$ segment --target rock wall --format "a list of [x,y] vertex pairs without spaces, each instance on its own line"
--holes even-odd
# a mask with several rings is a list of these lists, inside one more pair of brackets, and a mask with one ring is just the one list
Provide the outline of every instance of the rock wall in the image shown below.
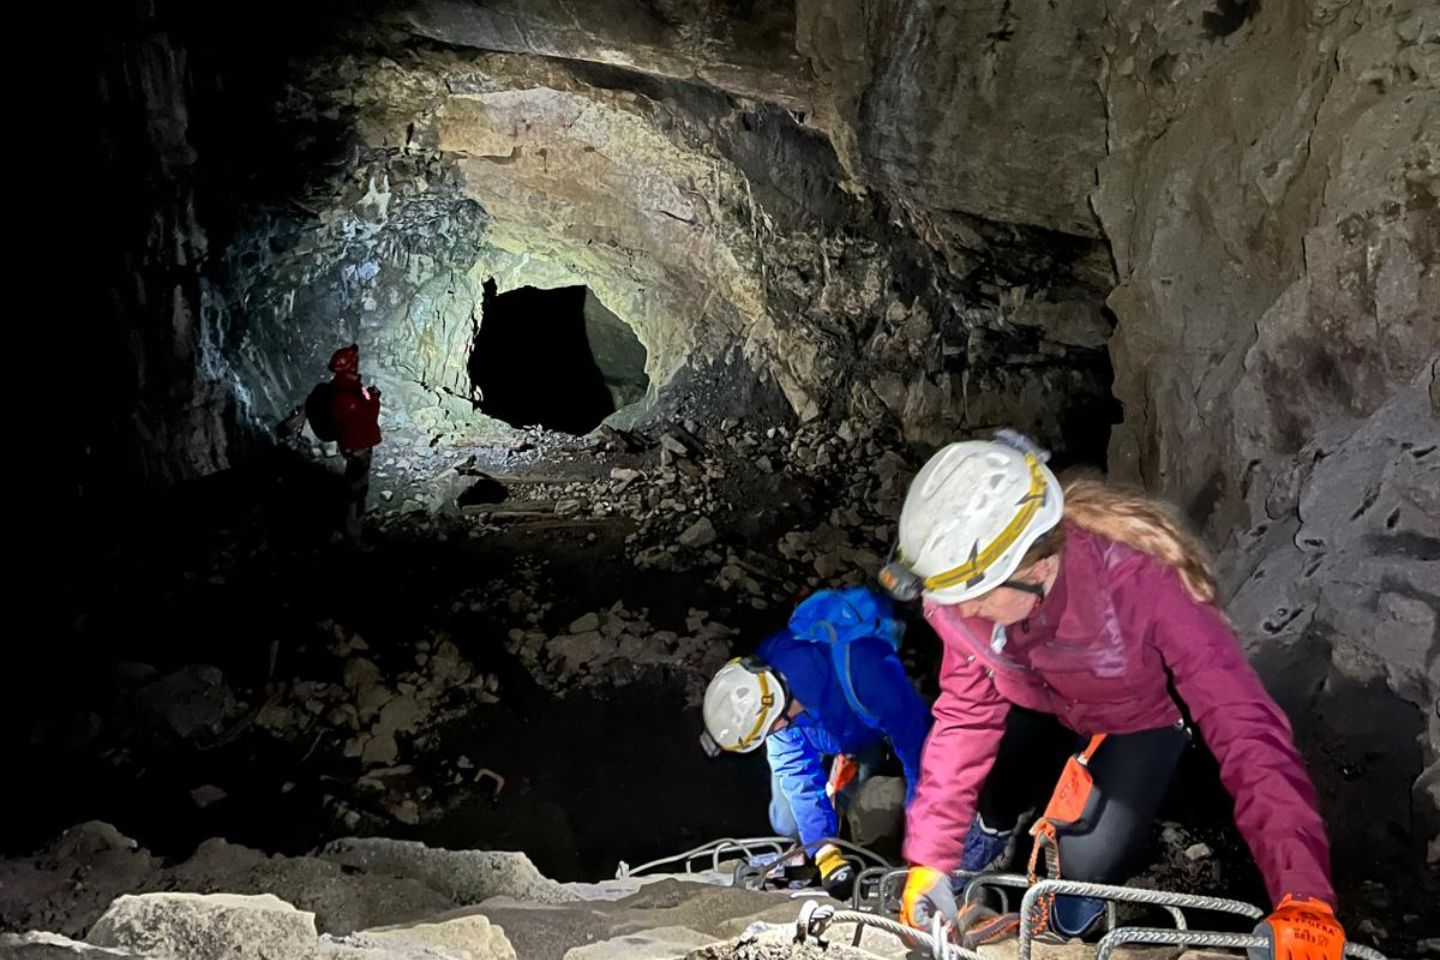
[[[834,0],[748,11],[702,2],[632,12],[624,2],[591,9],[581,23],[560,3],[485,5],[429,0],[396,13],[381,3],[370,21],[326,20],[326,45],[305,46],[280,75],[227,75],[224,96],[190,68],[239,70],[220,39],[163,7],[139,14],[143,41],[113,50],[103,107],[131,142],[144,119],[161,196],[137,228],[174,239],[151,247],[190,279],[117,304],[116,329],[167,330],[168,360],[152,345],[134,366],[187,395],[185,417],[148,407],[110,433],[143,432],[153,476],[186,475],[229,463],[228,438],[286,412],[333,340],[356,336],[374,350],[403,422],[437,405],[417,426],[438,433],[471,419],[462,361],[476,322],[476,278],[512,285],[584,282],[646,342],[655,385],[717,362],[739,344],[753,378],[773,381],[801,419],[843,413],[899,420],[911,439],[931,444],[964,429],[1019,419],[1057,443],[1068,422],[1104,417],[1108,329],[1116,324],[1114,388],[1126,411],[1110,449],[1115,470],[1179,500],[1217,539],[1252,520],[1247,489],[1268,483],[1325,420],[1367,416],[1435,352],[1435,21],[1423,4],[1246,5],[1200,12],[1124,3],[1055,12],[1027,2],[958,9]],[[265,140],[287,144],[290,181],[201,153],[227,144],[189,131],[190,97],[209,114],[239,102],[266,120]],[[264,184],[199,213],[172,181],[214,193],[218,173]],[[199,269],[209,219],[218,235],[209,266]],[[119,251],[145,246],[116,236]]]
[[191,52],[162,25],[150,31],[117,31],[95,49],[95,122],[82,149],[93,158],[95,181],[77,181],[87,244],[93,256],[71,286],[88,291],[91,281],[104,290],[94,304],[101,320],[84,328],[92,339],[80,355],[89,387],[101,397],[71,421],[79,435],[78,481],[83,492],[91,492],[109,477],[135,478],[141,485],[156,486],[223,468],[247,434],[232,398],[221,381],[220,358],[201,309],[207,294],[200,266],[211,251],[208,234],[201,220],[195,181],[199,162],[192,120],[193,103],[210,92],[215,78],[196,68]]
[[1433,613],[1440,581],[1435,449],[1440,439],[1440,254],[1440,19],[1430,3],[1353,3],[1224,5],[1194,21],[1191,9],[1112,2],[1103,83],[1108,107],[1108,147],[1094,201],[1117,264],[1119,283],[1107,302],[1119,321],[1111,347],[1125,420],[1111,440],[1110,469],[1176,501],[1222,551],[1221,568],[1234,589],[1234,617],[1264,676],[1294,718],[1334,830],[1337,863],[1418,867],[1426,840],[1432,864],[1440,847],[1440,794],[1436,794],[1439,635]]
[[1359,426],[1332,424],[1306,444],[1284,491],[1268,502],[1269,515],[1241,535],[1221,559],[1233,596],[1230,609],[1266,682],[1292,718],[1318,784],[1332,829],[1336,863],[1385,869],[1419,862],[1422,844],[1431,865],[1440,857],[1440,542],[1440,429],[1430,386],[1433,369],[1396,394]]
[[[300,401],[336,343],[356,339],[387,398],[387,430],[455,442],[496,431],[472,406],[464,365],[480,314],[480,284],[493,276],[500,288],[584,284],[644,342],[655,413],[682,409],[705,420],[740,413],[738,379],[784,395],[791,417],[857,416],[899,422],[913,441],[936,444],[957,432],[1016,420],[1063,448],[1069,420],[1097,421],[1075,446],[1078,456],[1097,456],[1110,418],[1103,298],[1112,278],[1104,248],[1092,239],[1046,229],[1055,218],[987,219],[999,206],[933,215],[924,204],[960,202],[870,189],[847,151],[852,132],[813,124],[814,77],[791,39],[770,10],[742,17],[716,9],[670,11],[650,33],[644,22],[594,11],[595,32],[560,29],[546,5],[487,9],[435,4],[369,20],[338,20],[321,13],[288,44],[289,60],[257,67],[204,25],[160,3],[140,10],[124,28],[217,75],[131,71],[102,107],[134,126],[151,111],[183,117],[186,106],[208,118],[199,134],[172,122],[163,129],[189,168],[162,167],[151,179],[162,192],[175,177],[198,199],[187,223],[209,255],[185,261],[191,319],[156,320],[150,301],[121,304],[111,323],[116,332],[167,330],[168,364],[187,368],[164,383],[190,383],[183,421],[163,407],[139,412],[147,469],[126,476],[172,479],[224,467],[237,437],[267,431]],[[216,126],[227,111],[255,122],[250,138]],[[720,366],[731,384],[724,390],[695,391]],[[135,199],[137,221],[152,231],[151,206]],[[108,432],[125,440],[140,426],[121,424]],[[121,261],[138,241],[116,238]],[[111,158],[120,176],[132,157]]]
[[[359,312],[361,337],[371,330],[383,386],[396,388],[401,414],[428,429],[420,387],[463,398],[457,375],[477,318],[472,291],[491,276],[499,288],[583,284],[635,331],[647,349],[647,370],[659,409],[683,408],[706,420],[748,412],[668,388],[681,372],[710,366],[738,349],[750,371],[738,375],[774,384],[800,420],[850,412],[901,421],[911,439],[938,443],[961,427],[1005,422],[1019,406],[1032,428],[1063,448],[1062,411],[1077,399],[1102,400],[1107,372],[1100,350],[1109,331],[1098,306],[1106,271],[1092,242],[972,221],[962,268],[940,263],[913,221],[886,223],[888,204],[851,196],[831,142],[788,111],[630,72],[509,55],[428,51],[405,58],[348,57],[304,77],[308,112],[348,112],[358,162],[345,177],[355,187],[312,202],[329,233],[307,226],[309,260],[333,251],[318,270],[283,254],[238,275],[268,295],[230,295],[245,304],[244,338],[258,358],[306,356],[307,350],[275,348],[277,338],[310,343],[335,335],[334,313]],[[380,236],[410,237],[435,218],[414,214],[417,204],[481,210],[460,254],[422,261],[390,244],[358,243],[357,215]],[[241,372],[242,386],[267,398],[254,409],[260,418],[281,415],[296,384],[258,363]],[[410,278],[434,276],[443,263],[454,301],[417,301]],[[293,291],[341,290],[305,314]],[[458,436],[479,417],[451,403],[449,428]],[[1066,397],[1051,410],[1039,395],[1047,389]],[[930,279],[938,269],[955,279],[954,289]],[[429,362],[430,370],[414,370],[417,349]],[[267,317],[257,307],[264,302],[284,306]],[[348,272],[337,282],[333,266],[343,258]]]
[[1246,502],[1252,491],[1265,489],[1307,443],[1333,423],[1359,423],[1440,354],[1440,281],[1434,237],[1440,234],[1440,53],[1433,5],[1360,3],[1239,5],[1232,21],[1213,11],[1192,23],[1190,11],[1143,4],[1112,4],[1115,37],[1105,61],[1110,144],[1095,199],[1121,278],[1108,302],[1117,316],[1116,393],[1126,405],[1126,423],[1112,442],[1112,467],[1176,499],[1217,538],[1259,516]]

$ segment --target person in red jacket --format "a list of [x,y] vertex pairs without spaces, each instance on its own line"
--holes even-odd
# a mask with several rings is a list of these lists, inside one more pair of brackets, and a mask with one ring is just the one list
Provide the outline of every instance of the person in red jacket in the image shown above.
[[[1286,716],[1264,690],[1216,601],[1216,584],[1202,552],[1157,503],[1091,480],[1061,486],[1044,463],[1047,455],[1017,433],[1002,431],[995,442],[961,442],[937,452],[911,483],[900,519],[897,557],[880,579],[899,598],[924,600],[924,614],[943,642],[939,695],[914,802],[909,806],[905,856],[912,865],[902,900],[904,920],[922,928],[938,911],[976,943],[1014,933],[1022,919],[955,909],[951,873],[983,870],[1001,853],[1022,810],[1000,798],[1017,767],[1033,775],[1049,751],[1038,731],[1064,742],[1056,791],[1031,832],[1047,872],[1073,880],[1120,884],[1143,843],[1186,739],[1182,703],[1218,762],[1220,779],[1234,800],[1234,819],[1263,876],[1275,910],[1258,929],[1271,937],[1271,956],[1288,960],[1340,960],[1345,939],[1335,918],[1327,833]],[[1060,896],[1027,921],[1033,930],[1068,938],[1088,934],[1104,911],[1102,900]]]
[[345,477],[347,488],[345,532],[352,540],[360,535],[361,520],[366,508],[373,448],[380,443],[382,436],[378,424],[381,391],[375,386],[363,387],[359,373],[359,346],[353,344],[335,351],[329,363],[329,369],[334,374],[329,391],[329,413],[335,436],[345,461]]

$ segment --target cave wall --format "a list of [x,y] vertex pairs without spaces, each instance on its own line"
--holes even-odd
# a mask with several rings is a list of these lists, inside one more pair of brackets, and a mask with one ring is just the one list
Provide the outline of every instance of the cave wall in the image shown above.
[[190,50],[165,28],[133,32],[124,13],[100,20],[111,29],[93,44],[95,74],[76,102],[89,105],[80,148],[94,162],[94,180],[73,178],[79,198],[74,214],[85,226],[87,265],[60,290],[96,293],[95,299],[81,298],[80,310],[94,310],[97,322],[85,323],[89,351],[73,355],[86,361],[84,380],[102,399],[67,421],[79,454],[73,471],[80,497],[120,478],[144,486],[160,486],[225,467],[245,440],[245,425],[216,368],[221,364],[202,312],[208,289],[199,267],[210,252],[209,236],[201,221],[196,185],[199,164],[192,110],[213,91],[214,78],[197,69]]
[[1372,2],[1169,4],[1117,0],[1056,11],[1023,3],[890,7],[857,2],[802,4],[798,37],[819,75],[839,90],[827,117],[868,181],[924,211],[939,233],[954,210],[1107,239],[1117,276],[1105,303],[1116,329],[1108,344],[1124,416],[1109,440],[1110,473],[1175,501],[1217,549],[1243,639],[1298,725],[1347,864],[1417,864],[1415,837],[1429,841],[1431,862],[1440,854],[1440,637],[1434,616],[1440,572],[1437,446],[1440,428],[1440,19],[1433,4]]
[[986,0],[966,4],[888,3],[865,0],[803,0],[798,5],[797,43],[814,71],[817,93],[827,101],[820,112],[846,147],[851,165],[870,183],[901,196],[934,219],[965,212],[1005,222],[1039,226],[1079,236],[1098,237],[1101,229],[1089,203],[1096,167],[1105,154],[1106,104],[1096,80],[1108,27],[1103,1],[1082,0],[1059,9],[1047,0]]
[[1359,423],[1424,368],[1440,349],[1440,276],[1437,272],[1440,53],[1433,4],[1356,3],[1243,5],[1233,21],[1144,4],[1115,4],[1110,14],[1117,28],[1104,79],[1111,116],[1110,143],[1095,200],[1121,275],[1109,302],[1119,321],[1116,340],[1117,394],[1126,405],[1126,423],[1111,445],[1115,467],[1186,505],[1193,519],[1218,537],[1257,517],[1244,503],[1252,488],[1264,489],[1319,430],[1336,421]]
[[247,210],[223,253],[211,312],[233,391],[250,421],[263,427],[285,416],[320,372],[331,345],[355,338],[387,397],[387,431],[410,442],[466,442],[494,431],[470,406],[462,371],[476,321],[479,283],[492,276],[500,287],[586,285],[639,336],[653,389],[644,402],[653,419],[681,411],[704,420],[747,414],[756,389],[696,389],[706,377],[751,381],[783,397],[791,418],[853,417],[894,421],[912,442],[935,445],[962,431],[1018,421],[1064,453],[1093,458],[1101,452],[1112,412],[1102,299],[1112,277],[1104,247],[1091,238],[952,212],[943,225],[850,179],[828,134],[805,123],[805,112],[658,75],[606,64],[439,47],[408,36],[410,47],[387,36],[371,54],[344,48],[293,65],[274,107],[275,138],[317,143],[308,177]]
[[1337,862],[1378,872],[1392,865],[1417,865],[1425,841],[1432,864],[1440,853],[1440,634],[1434,613],[1440,593],[1440,467],[1433,453],[1440,442],[1440,255],[1440,20],[1432,3],[1336,3],[1224,5],[1195,18],[1193,9],[1113,2],[1103,77],[1110,129],[1093,203],[1113,249],[1120,281],[1107,301],[1119,322],[1111,346],[1125,421],[1112,435],[1110,469],[1176,501],[1217,548],[1240,632],[1268,683],[1294,718],[1335,833]]
[[[712,364],[738,341],[756,377],[773,377],[800,418],[843,413],[894,418],[919,442],[1015,417],[1054,437],[1060,419],[1041,409],[1052,394],[1079,408],[1102,406],[1109,358],[1097,358],[1114,323],[1115,388],[1126,416],[1110,447],[1116,470],[1180,501],[1217,541],[1255,518],[1246,493],[1276,478],[1321,421],[1368,416],[1434,352],[1434,18],[1419,2],[1153,10],[1145,3],[1055,12],[1023,3],[896,9],[854,0],[743,7],[714,2],[594,6],[581,23],[564,3],[420,2],[399,10],[376,4],[374,22],[326,19],[312,48],[273,75],[246,75],[222,41],[174,12],[143,5],[111,57],[101,96],[127,163],[150,161],[158,189],[128,204],[149,240],[115,238],[115,249],[144,248],[183,281],[120,300],[115,327],[154,337],[163,325],[135,320],[165,312],[170,358],[151,348],[132,366],[187,397],[184,423],[160,407],[132,415],[160,479],[223,467],[237,419],[263,423],[285,409],[336,338],[359,337],[396,358],[378,372],[415,407],[464,396],[460,347],[473,327],[476,266],[519,282],[588,282],[645,340],[660,385],[687,363]],[[186,209],[194,190],[216,192],[219,175],[257,180],[241,158],[216,161],[229,140],[188,130],[197,96],[210,123],[240,96],[218,91],[240,87],[292,167],[310,166],[299,182],[239,193],[225,212]],[[406,330],[423,355],[401,361]]]

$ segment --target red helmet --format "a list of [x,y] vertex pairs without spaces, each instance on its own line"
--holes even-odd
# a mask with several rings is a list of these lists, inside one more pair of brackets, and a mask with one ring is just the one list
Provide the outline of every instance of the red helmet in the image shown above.
[[359,354],[358,345],[352,344],[336,351],[332,356],[329,362],[329,370],[338,374],[344,373],[351,374],[358,373],[358,360]]

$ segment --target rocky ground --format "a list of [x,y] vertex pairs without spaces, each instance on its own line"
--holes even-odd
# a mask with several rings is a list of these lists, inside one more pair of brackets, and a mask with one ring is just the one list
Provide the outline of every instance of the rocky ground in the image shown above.
[[[783,428],[699,432],[679,423],[650,437],[612,432],[596,446],[519,433],[510,448],[446,451],[382,445],[372,483],[373,514],[363,542],[353,547],[332,539],[340,459],[301,439],[282,449],[264,469],[227,478],[115,521],[107,550],[74,582],[75,635],[47,652],[65,681],[33,693],[28,753],[48,785],[28,793],[10,851],[19,852],[87,816],[114,818],[162,852],[178,856],[213,834],[298,853],[320,836],[412,829],[448,844],[508,843],[529,849],[550,872],[572,879],[610,869],[620,854],[637,861],[726,830],[764,832],[764,771],[705,761],[698,748],[697,697],[712,670],[780,624],[792,603],[818,585],[857,582],[875,572],[903,486],[905,461],[866,437],[793,436]],[[610,801],[628,781],[636,787],[600,832],[582,822],[584,805]],[[663,823],[669,832],[620,844],[630,824]],[[876,468],[844,469],[864,458]]]
[[[252,472],[222,477],[113,522],[103,552],[77,559],[74,632],[45,649],[51,660],[35,670],[20,768],[34,772],[16,792],[6,853],[31,855],[0,870],[0,929],[86,934],[116,895],[157,890],[276,895],[316,915],[319,931],[346,935],[479,901],[375,894],[362,909],[299,891],[287,876],[330,876],[346,837],[397,837],[455,850],[523,850],[547,876],[582,882],[722,836],[763,836],[768,785],[761,760],[710,762],[698,748],[698,698],[710,673],[732,655],[754,647],[811,589],[869,581],[886,553],[914,458],[897,439],[845,425],[834,431],[677,422],[643,434],[606,429],[587,440],[517,432],[506,446],[438,452],[422,443],[386,443],[376,461],[369,528],[358,545],[332,535],[339,508],[340,459],[301,435]],[[1187,757],[1142,883],[1263,900],[1206,753]],[[1422,930],[1412,897],[1345,877],[1376,941]],[[914,624],[903,656],[924,693],[933,694],[934,638]],[[113,828],[86,827],[50,843],[70,823],[105,819],[139,842],[120,840]]]
[[[33,861],[5,864],[0,873],[5,908],[13,909],[17,888],[36,897],[24,923],[52,928],[46,932],[0,934],[0,956],[21,960],[180,957],[191,960],[495,960],[520,957],[542,960],[819,958],[901,958],[910,954],[895,936],[869,927],[855,940],[848,925],[830,931],[831,945],[794,942],[800,904],[788,894],[730,888],[725,872],[661,874],[595,883],[557,883],[542,876],[523,854],[480,851],[453,852],[400,841],[355,838],[335,841],[305,857],[272,857],[218,840],[205,844],[185,863],[162,867],[148,852],[107,824],[89,823],[73,828]],[[1089,948],[1041,946],[1033,954],[1043,960],[1079,960]],[[69,900],[65,914],[49,912],[62,899]],[[992,952],[998,958],[1013,955],[1013,945]],[[1193,960],[1215,955],[1187,952]],[[63,878],[53,867],[65,863]]]

